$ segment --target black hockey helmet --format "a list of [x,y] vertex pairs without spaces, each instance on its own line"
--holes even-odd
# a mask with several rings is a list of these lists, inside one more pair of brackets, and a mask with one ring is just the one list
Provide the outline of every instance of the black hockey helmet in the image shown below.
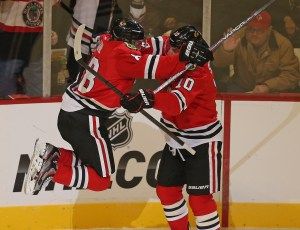
[[188,42],[189,41],[197,41],[202,42],[204,41],[206,45],[206,43],[202,37],[202,33],[193,26],[189,25],[185,26],[184,26],[177,29],[170,34],[170,38],[169,41],[171,46],[175,48],[180,48],[183,44]]
[[144,30],[142,26],[137,22],[136,21],[129,18],[123,18],[121,19],[117,19],[113,24],[111,31],[111,33],[114,39],[121,40],[127,42],[132,43],[133,41],[140,40],[144,39]]

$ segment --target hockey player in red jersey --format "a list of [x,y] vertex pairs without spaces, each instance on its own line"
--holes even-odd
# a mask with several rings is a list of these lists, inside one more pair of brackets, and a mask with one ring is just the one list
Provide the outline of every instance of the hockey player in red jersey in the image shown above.
[[[137,93],[125,95],[121,100],[122,106],[132,112],[138,112],[140,109],[152,107],[163,112],[161,120],[166,127],[196,151],[196,155],[192,155],[184,149],[180,149],[178,145],[172,140],[168,140],[163,151],[157,177],[157,182],[156,191],[163,207],[164,212],[169,225],[172,230],[184,230],[188,229],[188,208],[182,193],[183,186],[186,185],[186,190],[189,195],[189,203],[196,219],[196,223],[197,229],[213,230],[220,229],[220,224],[216,205],[212,194],[220,190],[220,186],[222,135],[222,126],[217,117],[216,105],[215,101],[216,97],[216,88],[213,75],[208,63],[206,63],[186,72],[180,79],[173,82],[167,90],[155,94],[150,90],[141,90]],[[170,36],[171,49],[167,53],[177,53],[179,49],[188,46],[194,42],[201,44],[209,49],[198,30],[192,26],[185,26],[173,32]],[[209,59],[213,59],[211,52],[207,52]],[[184,60],[185,53],[180,52],[183,57]]]
[[[113,90],[104,84],[96,77],[89,72],[85,71],[79,75],[74,83],[70,85],[64,94],[60,112],[58,118],[58,128],[62,137],[72,146],[73,150],[59,148],[40,140],[36,141],[34,151],[28,171],[25,183],[25,194],[36,194],[52,180],[53,181],[67,186],[98,191],[110,188],[111,184],[110,176],[115,170],[114,159],[106,125],[106,121],[116,108],[120,107],[120,100]],[[157,79],[166,79],[166,76],[171,76],[184,68],[187,61],[197,62],[203,58],[198,55],[193,55],[181,61],[178,54],[166,56],[143,54],[136,46],[144,40],[144,30],[137,22],[126,18],[115,21],[110,34],[102,35],[100,44],[94,53],[89,65],[125,94],[130,91],[136,78]],[[201,47],[194,46],[190,48],[192,53],[199,54]]]

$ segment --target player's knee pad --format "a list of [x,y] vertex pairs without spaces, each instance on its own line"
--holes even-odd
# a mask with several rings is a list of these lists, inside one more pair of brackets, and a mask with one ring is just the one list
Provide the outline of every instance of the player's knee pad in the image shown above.
[[172,204],[182,199],[183,198],[182,191],[182,186],[167,187],[159,185],[157,185],[156,188],[156,193],[162,204],[169,205],[167,204]]
[[213,212],[217,210],[216,202],[215,201],[211,193],[208,195],[189,195],[189,202],[191,209],[192,209],[195,216],[205,215],[205,214]]

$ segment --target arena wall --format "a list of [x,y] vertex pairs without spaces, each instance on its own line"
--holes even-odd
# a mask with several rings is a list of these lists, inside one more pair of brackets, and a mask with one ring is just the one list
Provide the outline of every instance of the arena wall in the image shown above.
[[[35,139],[39,137],[61,147],[70,148],[67,143],[62,140],[56,127],[56,120],[60,105],[60,98],[51,98],[20,101],[0,101],[0,142],[2,159],[0,163],[0,181],[2,185],[0,189],[0,229],[46,229],[118,227],[165,227],[166,225],[161,207],[155,194],[155,177],[161,151],[164,145],[164,134],[150,122],[138,114],[132,116],[131,128],[133,132],[132,139],[126,146],[116,149],[114,154],[116,161],[117,170],[113,177],[113,183],[111,189],[103,192],[95,192],[65,188],[57,184],[49,186],[37,196],[26,196],[22,189],[25,175],[29,162]],[[298,177],[300,173],[299,165],[300,159],[299,148],[300,112],[300,98],[288,97],[282,101],[272,98],[253,98],[221,96],[217,103],[220,119],[224,122],[225,131],[223,179],[223,190],[215,196],[218,201],[223,226],[240,227],[287,227],[300,228],[300,185]],[[161,115],[151,109],[151,114],[157,118]],[[122,131],[120,127],[115,126],[114,132]],[[125,111],[119,110],[120,115]]]

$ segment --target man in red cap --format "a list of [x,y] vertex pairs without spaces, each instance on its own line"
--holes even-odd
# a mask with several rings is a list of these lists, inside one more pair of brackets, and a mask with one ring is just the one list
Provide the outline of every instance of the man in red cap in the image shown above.
[[297,86],[300,79],[299,66],[299,62],[294,53],[293,47],[290,41],[276,31],[272,29],[271,22],[272,21],[271,16],[268,12],[263,11],[247,24],[243,36],[239,37],[234,35],[225,40],[222,45],[214,54],[215,61],[214,64],[218,67],[222,67],[233,64],[234,70],[234,75],[230,77],[227,86],[227,91],[234,92],[246,92],[259,93],[278,92],[294,90]]

